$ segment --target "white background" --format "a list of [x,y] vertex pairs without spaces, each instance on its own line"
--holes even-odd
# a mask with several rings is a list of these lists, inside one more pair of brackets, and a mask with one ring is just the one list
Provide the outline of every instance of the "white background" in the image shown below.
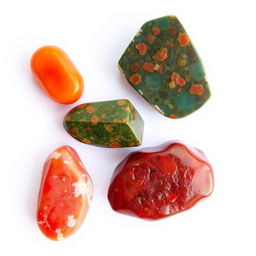
[[[255,243],[256,223],[255,197],[256,193],[255,143],[256,77],[256,30],[255,0],[233,1],[178,0],[136,1],[127,0],[123,1],[49,0],[0,0],[0,193],[0,256],[25,255],[47,256],[58,255],[109,255],[113,256],[140,255],[214,256],[219,255],[256,255]],[[62,127],[62,119],[66,112],[80,103],[113,99],[128,98],[135,106],[146,122],[143,144],[140,148],[158,145],[171,139],[178,139],[204,150],[214,168],[215,174],[215,190],[211,197],[200,203],[187,212],[155,222],[150,222],[122,215],[112,211],[106,197],[110,179],[117,164],[130,152],[139,148],[111,149],[99,148],[79,143],[70,137]],[[118,60],[136,32],[145,21],[173,13],[178,17],[186,29],[203,60],[212,92],[212,97],[199,111],[183,119],[171,120],[161,115],[154,109],[122,79],[117,67]],[[37,226],[35,217],[37,197],[43,164],[48,155],[56,148],[67,143],[77,150],[93,180],[95,189],[93,202],[86,221],[77,233],[61,242],[50,241],[42,235]],[[30,57],[37,48],[47,44],[57,45],[65,50],[82,74],[85,82],[85,90],[81,99],[73,105],[61,105],[54,102],[47,97],[33,77],[29,65]]]

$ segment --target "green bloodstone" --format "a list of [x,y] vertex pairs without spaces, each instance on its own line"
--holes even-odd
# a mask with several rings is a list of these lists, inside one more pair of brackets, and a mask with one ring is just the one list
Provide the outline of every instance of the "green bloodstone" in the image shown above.
[[127,48],[119,62],[119,66],[121,71],[129,83],[156,109],[165,116],[172,118],[181,118],[193,112],[199,108],[207,101],[210,96],[210,92],[203,67],[201,61],[186,32],[181,24],[175,16],[168,16],[153,20],[144,24]]
[[126,147],[139,146],[142,141],[143,130],[144,124],[143,120],[134,107],[129,101],[125,99],[117,100],[89,103],[80,105],[68,112],[64,119],[64,127],[70,135],[79,141],[88,144],[105,147]]

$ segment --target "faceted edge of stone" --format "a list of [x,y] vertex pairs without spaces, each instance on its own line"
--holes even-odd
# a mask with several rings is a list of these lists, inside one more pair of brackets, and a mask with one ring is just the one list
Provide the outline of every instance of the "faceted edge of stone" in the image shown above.
[[[131,102],[127,99],[118,99],[114,100],[109,100],[94,102],[88,102],[80,104],[74,107],[67,112],[63,119],[63,125],[66,132],[74,139],[84,144],[100,147],[105,148],[120,148],[137,147],[141,145],[143,140],[144,130],[144,121],[143,119],[137,110]],[[140,120],[141,124],[141,133],[137,133],[135,128],[134,130],[132,126],[130,123],[134,121],[135,119],[128,120],[128,122],[124,123],[123,124],[123,125],[127,125],[133,133],[135,138],[136,138],[138,143],[134,145],[130,146],[119,146],[121,147],[113,146],[113,147],[105,145],[99,144],[92,144],[81,141],[72,136],[72,135],[69,130],[69,129],[66,125],[66,119],[70,113],[72,111],[82,106],[82,105],[89,104],[100,103],[114,101],[120,101],[125,100],[130,106],[130,108],[134,109],[134,110],[137,115],[138,120]]]

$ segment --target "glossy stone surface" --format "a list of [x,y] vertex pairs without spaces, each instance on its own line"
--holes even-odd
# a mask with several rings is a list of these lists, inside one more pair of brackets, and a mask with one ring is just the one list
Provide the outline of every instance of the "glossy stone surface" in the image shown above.
[[141,218],[150,219],[158,219],[178,213],[193,207],[200,200],[208,196],[212,193],[214,184],[212,168],[202,151],[187,146],[178,142],[169,142],[158,147],[145,149],[141,151],[132,153],[125,158],[116,168],[108,193],[108,198],[113,210],[130,215],[136,215]]
[[61,240],[73,234],[82,224],[86,216],[93,193],[93,187],[92,182],[78,155],[75,150],[68,146],[64,146],[55,150],[47,159],[44,166],[40,190],[38,199],[37,220],[40,229],[47,238],[54,240]]
[[33,55],[31,59],[31,67],[32,71],[42,87],[47,94],[51,98],[55,101],[62,104],[69,104],[73,103],[78,100],[81,96],[84,88],[82,76],[81,75],[65,52],[61,49],[55,46],[45,46],[38,49]]
[[131,42],[119,61],[119,67],[122,73],[130,85],[136,90],[159,112],[169,118],[181,118],[186,116],[198,109],[207,101],[210,96],[210,92],[202,63],[187,34],[180,22],[175,16],[167,16],[161,18],[149,21],[144,24]]
[[126,147],[139,146],[142,141],[144,122],[132,104],[127,99],[121,99],[119,100],[106,101],[100,102],[88,103],[80,105],[68,112],[64,119],[64,126],[67,131],[72,137],[81,142],[88,144],[105,147]]

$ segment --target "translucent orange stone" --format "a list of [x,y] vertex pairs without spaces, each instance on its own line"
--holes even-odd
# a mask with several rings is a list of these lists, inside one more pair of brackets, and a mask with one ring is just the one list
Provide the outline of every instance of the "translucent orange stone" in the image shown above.
[[31,59],[31,68],[33,72],[48,95],[55,101],[62,104],[70,104],[76,102],[81,96],[83,92],[83,80],[81,75],[65,52],[61,49],[57,47],[53,46],[45,46],[38,49],[33,55]]

